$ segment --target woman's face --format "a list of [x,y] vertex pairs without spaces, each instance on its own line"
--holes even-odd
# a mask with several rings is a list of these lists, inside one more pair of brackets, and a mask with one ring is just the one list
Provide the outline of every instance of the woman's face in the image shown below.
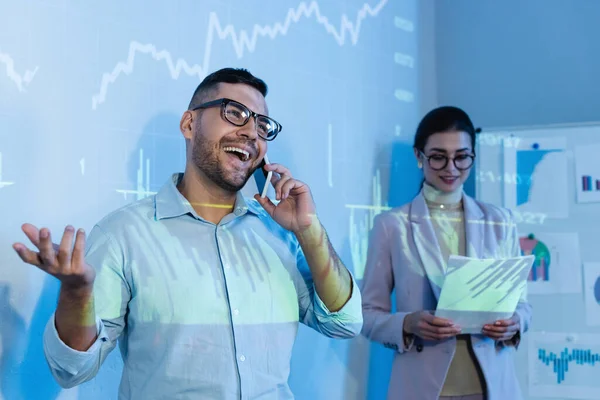
[[474,159],[473,155],[473,151],[469,134],[463,131],[449,131],[432,134],[428,139],[425,147],[422,152],[415,149],[415,155],[422,165],[426,182],[437,189],[443,192],[451,192],[459,188],[468,179]]

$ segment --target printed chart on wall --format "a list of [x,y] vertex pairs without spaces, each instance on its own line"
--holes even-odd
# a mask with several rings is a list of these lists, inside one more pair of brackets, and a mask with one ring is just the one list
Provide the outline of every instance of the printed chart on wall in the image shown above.
[[529,395],[533,397],[542,397],[566,399],[598,399],[600,391],[600,342],[600,335],[595,334],[535,333],[529,333]]
[[520,239],[521,254],[526,255],[535,255],[535,260],[528,277],[528,293],[533,294],[580,293],[582,280],[581,269],[582,265],[580,253],[578,233],[558,233],[534,232],[528,233],[522,232]]
[[575,147],[575,165],[577,202],[581,203],[596,202],[600,202],[600,162],[597,160],[600,153],[600,143],[592,145],[580,146]]
[[600,326],[600,263],[584,263],[584,289],[585,293],[586,319],[587,325],[592,326]]
[[568,218],[568,196],[567,192],[568,182],[567,165],[566,138],[523,138],[519,141],[509,140],[504,140],[504,175],[515,179],[506,179],[504,183],[504,206],[520,213],[541,213],[551,218]]

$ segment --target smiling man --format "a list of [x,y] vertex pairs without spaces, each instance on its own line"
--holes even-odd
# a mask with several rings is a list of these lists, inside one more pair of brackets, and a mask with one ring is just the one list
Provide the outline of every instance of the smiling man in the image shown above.
[[281,125],[268,115],[266,101],[266,83],[242,69],[222,69],[206,77],[196,90],[179,124],[186,143],[187,158],[185,172],[174,174],[155,196],[140,200],[111,213],[95,225],[86,242],[85,233],[68,225],[59,244],[53,244],[49,230],[25,224],[23,230],[39,251],[31,251],[21,242],[13,246],[23,260],[61,280],[58,306],[44,333],[44,350],[53,375],[63,387],[73,387],[94,377],[110,351],[119,343],[125,366],[119,390],[119,399],[293,399],[288,383],[291,353],[300,321],[331,338],[350,338],[359,334],[362,326],[361,296],[354,280],[336,254],[318,217],[309,186],[293,178],[287,167],[270,163],[263,168],[273,172],[277,205],[267,198],[245,199],[240,191],[264,159],[268,144],[281,130]]

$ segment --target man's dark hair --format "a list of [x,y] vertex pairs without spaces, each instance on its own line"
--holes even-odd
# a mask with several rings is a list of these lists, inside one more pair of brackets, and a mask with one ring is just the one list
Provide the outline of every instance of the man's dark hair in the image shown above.
[[266,97],[268,90],[266,83],[253,75],[245,69],[227,68],[223,68],[208,75],[204,79],[198,86],[195,91],[189,105],[190,110],[194,105],[198,105],[206,101],[215,90],[217,90],[219,83],[246,84],[256,89],[265,97]]

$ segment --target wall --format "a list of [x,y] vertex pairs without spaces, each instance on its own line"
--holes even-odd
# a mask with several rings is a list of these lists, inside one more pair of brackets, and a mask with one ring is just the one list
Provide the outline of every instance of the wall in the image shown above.
[[477,125],[487,127],[534,125],[595,121],[599,120],[600,99],[596,94],[600,79],[596,72],[600,69],[600,26],[596,23],[600,10],[600,2],[593,0],[565,1],[557,0],[505,1],[439,0],[436,4],[436,20],[437,94],[440,104],[452,103],[468,110]]

